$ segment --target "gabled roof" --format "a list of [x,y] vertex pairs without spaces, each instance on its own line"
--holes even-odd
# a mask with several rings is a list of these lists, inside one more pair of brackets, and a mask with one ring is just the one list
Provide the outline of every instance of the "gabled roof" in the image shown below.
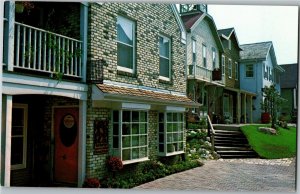
[[223,36],[227,37],[230,37],[232,33],[234,30],[234,28],[228,28],[226,29],[222,29],[218,30],[218,32],[219,36],[225,35]]
[[220,37],[225,39],[228,40],[231,38],[232,34],[234,35],[237,42],[238,47],[241,51],[242,49],[240,46],[237,36],[235,32],[235,30],[232,26],[232,28],[222,29],[218,30],[218,34]]
[[217,32],[217,29],[214,21],[212,17],[208,14],[201,11],[198,11],[198,12],[191,14],[181,15],[181,18],[187,31],[190,32],[202,21],[206,19],[208,19],[207,20],[215,38],[217,44],[222,53],[224,50],[222,43],[219,36]]
[[296,64],[288,64],[278,65],[281,67],[285,70],[285,73],[280,75],[280,82],[281,88],[295,88],[297,87],[298,73],[298,64],[294,63]]
[[264,60],[266,59],[269,52],[272,46],[272,41],[267,41],[269,42],[263,42],[248,44],[240,45],[243,50],[244,51],[240,51],[240,56],[241,60]]
[[192,28],[192,27],[197,21],[204,13],[202,12],[197,12],[197,13],[186,15],[182,15],[181,17],[186,29],[189,30]]

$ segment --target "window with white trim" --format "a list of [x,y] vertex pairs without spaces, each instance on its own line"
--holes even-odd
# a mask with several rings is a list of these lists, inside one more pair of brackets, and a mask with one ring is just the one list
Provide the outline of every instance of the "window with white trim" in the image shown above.
[[253,78],[254,77],[254,73],[253,64],[248,64],[244,67],[246,67],[245,70],[245,77],[249,78]]
[[213,69],[217,68],[216,65],[216,52],[215,48],[212,48],[212,57]]
[[160,58],[159,67],[159,79],[170,81],[171,73],[171,48],[171,41],[168,37],[160,35],[159,38],[159,54]]
[[232,60],[230,59],[228,59],[228,74],[229,78],[232,78]]
[[113,110],[112,113],[112,132],[113,140],[112,145],[113,155],[121,158],[124,164],[129,163],[136,162],[148,159],[148,112],[140,110]]
[[24,104],[13,104],[12,113],[12,118],[11,145],[11,170],[27,168],[26,167],[27,151],[27,123],[28,105]]
[[131,73],[133,73],[135,68],[135,23],[132,21],[124,17],[118,15],[117,20],[117,69],[123,71]]
[[192,62],[195,63],[196,63],[196,41],[194,40],[192,40]]
[[163,112],[159,113],[159,127],[158,131],[159,141],[158,152],[159,150],[159,155],[164,156],[174,155],[184,153],[184,126],[183,113],[179,112]]
[[207,58],[206,45],[202,44],[202,53],[203,63],[203,67],[207,67]]
[[222,55],[222,75],[225,75],[225,57],[226,56]]
[[239,78],[239,67],[237,62],[235,62],[235,79],[238,80]]

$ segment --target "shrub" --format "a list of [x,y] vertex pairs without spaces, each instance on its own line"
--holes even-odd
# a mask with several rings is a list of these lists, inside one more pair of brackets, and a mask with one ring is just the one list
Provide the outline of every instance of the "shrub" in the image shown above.
[[123,164],[121,160],[119,158],[111,156],[111,158],[110,156],[107,162],[108,168],[108,169],[112,171],[117,171],[122,169],[123,168]]
[[100,183],[99,179],[95,178],[86,178],[83,184],[83,187],[86,188],[98,188],[100,187]]

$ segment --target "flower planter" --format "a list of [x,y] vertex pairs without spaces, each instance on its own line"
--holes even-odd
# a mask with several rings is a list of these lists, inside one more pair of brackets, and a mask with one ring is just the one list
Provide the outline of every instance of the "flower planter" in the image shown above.
[[213,81],[217,81],[222,80],[222,74],[220,69],[214,69],[212,72],[212,79]]
[[261,114],[261,121],[263,124],[267,124],[270,123],[270,117],[271,119],[270,114],[271,113],[265,113],[267,112]]

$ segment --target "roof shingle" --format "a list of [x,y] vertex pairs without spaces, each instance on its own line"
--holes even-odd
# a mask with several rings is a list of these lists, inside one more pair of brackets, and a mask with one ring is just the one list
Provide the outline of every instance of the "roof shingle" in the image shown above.
[[234,29],[235,28],[228,28],[226,29],[222,29],[218,30],[218,35],[221,36],[222,34],[226,36],[226,37],[230,37],[229,36],[232,32]]
[[193,105],[196,105],[197,103],[185,96],[181,96],[177,95],[153,91],[142,89],[130,88],[126,87],[116,86],[105,84],[97,84],[97,87],[104,93],[110,94],[121,95],[145,98],[151,100],[157,100],[169,102],[182,103]]
[[264,42],[249,44],[240,45],[240,46],[243,50],[240,53],[241,60],[261,59],[265,59],[269,51],[271,46],[272,46],[272,42],[270,41],[266,42]]
[[191,28],[196,22],[203,14],[203,12],[198,12],[194,14],[185,15],[181,16],[183,22],[187,30],[191,29]]

